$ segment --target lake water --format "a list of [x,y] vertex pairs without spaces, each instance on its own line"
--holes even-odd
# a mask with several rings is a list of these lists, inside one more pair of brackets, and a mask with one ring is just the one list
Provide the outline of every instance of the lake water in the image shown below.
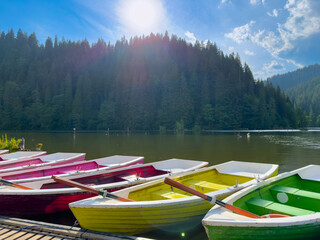
[[[104,133],[55,133],[33,132],[7,132],[9,138],[12,137],[19,138],[24,137],[26,141],[26,148],[34,150],[37,143],[43,143],[42,149],[48,153],[61,152],[82,152],[86,153],[86,159],[91,159],[114,155],[124,155],[145,156],[145,163],[172,158],[177,158],[207,161],[212,165],[232,160],[280,164],[279,173],[288,171],[311,164],[320,164],[320,132],[310,132],[306,131],[296,132],[284,132],[252,132],[249,139],[244,132],[236,133],[231,132],[227,133],[212,133],[203,135],[188,135],[130,134],[113,134],[107,135]],[[167,233],[156,231],[141,236],[159,239],[207,239],[202,226],[195,223],[195,228],[185,233]],[[72,214],[68,213],[61,213],[50,217],[46,216],[34,217],[40,220],[72,225],[74,221]],[[5,132],[0,132],[1,136]]]

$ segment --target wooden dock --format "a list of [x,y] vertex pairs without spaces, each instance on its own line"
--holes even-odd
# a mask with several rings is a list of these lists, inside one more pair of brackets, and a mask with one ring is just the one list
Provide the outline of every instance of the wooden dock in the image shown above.
[[61,225],[48,223],[29,220],[0,216],[0,240],[4,239],[11,240],[69,240],[74,239],[80,240],[84,239],[91,240],[151,240],[145,238],[130,236],[125,236],[121,235],[104,233],[92,231],[75,227]]

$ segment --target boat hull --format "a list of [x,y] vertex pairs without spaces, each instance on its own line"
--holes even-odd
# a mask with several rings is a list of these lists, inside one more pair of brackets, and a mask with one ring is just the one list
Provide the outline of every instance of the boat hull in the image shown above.
[[16,217],[22,217],[31,216],[54,213],[56,212],[68,210],[68,204],[71,202],[81,200],[90,197],[94,196],[94,194],[83,192],[76,192],[78,193],[58,194],[34,195],[9,195],[1,196],[0,213],[2,215]]
[[163,205],[159,205],[155,207],[142,206],[138,206],[134,208],[90,208],[86,209],[82,208],[70,208],[80,223],[81,227],[84,228],[97,231],[115,233],[129,235],[136,235],[156,229],[164,230],[166,231],[169,226],[178,225],[182,223],[189,222],[194,223],[194,225],[198,225],[201,219],[212,205],[204,200],[199,200],[187,203],[175,203],[165,206]]
[[236,239],[238,240],[243,239],[248,240],[252,239],[253,240],[257,239],[266,240],[275,240],[286,239],[290,240],[297,239],[319,239],[320,233],[320,224],[315,222],[316,223],[294,225],[294,226],[268,227],[241,227],[219,226],[204,226],[206,230],[208,238],[212,240]]

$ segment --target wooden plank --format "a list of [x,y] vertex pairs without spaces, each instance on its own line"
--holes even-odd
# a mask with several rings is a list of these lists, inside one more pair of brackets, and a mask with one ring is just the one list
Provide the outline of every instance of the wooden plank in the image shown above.
[[1,230],[0,231],[0,235],[2,235],[10,230],[5,228]]
[[[35,239],[44,240],[73,240],[77,239],[98,240],[117,240],[126,239],[126,236],[118,236],[114,234],[100,233],[75,227],[61,225],[35,221],[31,220],[22,219],[0,216],[0,236],[11,230],[15,230],[24,233],[16,237],[18,238],[10,238],[10,240],[37,240]],[[130,239],[141,240],[152,240],[148,239],[139,237],[130,237]]]
[[53,238],[53,236],[45,236],[40,239],[42,240],[52,240]]
[[15,230],[10,230],[12,231],[8,231],[7,233],[0,235],[0,240],[5,239],[6,239],[10,236],[15,234],[19,231]]
[[28,233],[16,239],[19,240],[25,240],[30,238],[31,237],[35,235],[34,233]]
[[11,236],[6,239],[8,240],[14,240],[27,233],[23,231],[20,231],[16,233],[17,234],[11,235]]
[[34,237],[27,239],[30,240],[35,240],[40,239],[45,235],[36,234],[38,235],[32,236]]

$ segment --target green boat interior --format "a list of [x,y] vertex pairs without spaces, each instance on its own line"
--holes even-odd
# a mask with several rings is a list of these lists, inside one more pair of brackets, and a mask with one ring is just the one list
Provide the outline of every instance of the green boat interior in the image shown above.
[[[204,171],[173,178],[174,180],[203,193],[211,192],[223,189],[252,180],[254,178],[233,175],[229,174],[223,174],[219,172],[215,169],[209,169],[211,170]],[[183,191],[161,182],[161,183],[156,184],[149,187],[146,187],[140,190],[136,190],[129,193],[129,198],[136,201],[145,201],[156,200],[173,199],[182,198],[193,195]]]
[[298,216],[312,214],[320,211],[320,181],[307,180],[303,179],[297,174],[287,178],[271,183],[260,188],[237,200],[234,204],[236,206],[261,216],[268,214],[282,214],[292,216]]

